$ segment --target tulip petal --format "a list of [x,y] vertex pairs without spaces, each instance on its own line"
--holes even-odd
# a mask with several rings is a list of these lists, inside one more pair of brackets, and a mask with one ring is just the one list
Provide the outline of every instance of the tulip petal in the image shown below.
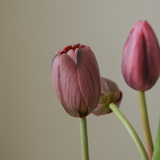
[[[92,112],[95,108],[99,100],[100,92],[100,86],[99,71],[97,66],[98,66],[96,59],[93,53],[90,49],[89,47],[84,47],[86,48],[80,47],[78,51],[77,58],[77,75],[78,81],[80,88],[81,93],[84,100],[89,109],[89,112]],[[83,65],[84,64],[86,65]]]
[[[75,117],[80,116],[82,116],[88,113],[87,107],[83,99],[80,91],[79,86],[77,79],[77,69],[76,65],[72,59],[66,54],[65,53],[63,54],[61,56],[61,54],[54,59],[52,66],[52,77],[53,85],[56,91],[57,94],[58,92],[57,96],[64,108],[70,115]],[[81,109],[80,109],[82,104],[83,106],[83,110],[81,114]]]

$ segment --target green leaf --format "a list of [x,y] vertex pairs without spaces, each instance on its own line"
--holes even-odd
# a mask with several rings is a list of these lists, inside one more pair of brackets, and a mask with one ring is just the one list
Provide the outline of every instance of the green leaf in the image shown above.
[[160,119],[159,121],[159,125],[157,134],[155,146],[153,154],[152,160],[160,160]]

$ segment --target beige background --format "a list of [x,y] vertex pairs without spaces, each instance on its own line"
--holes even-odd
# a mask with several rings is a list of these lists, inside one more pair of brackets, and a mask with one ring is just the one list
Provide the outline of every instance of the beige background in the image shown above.
[[[99,64],[101,75],[109,78],[115,81],[123,92],[124,96],[120,108],[132,124],[144,143],[142,128],[137,97],[137,92],[128,87],[125,83],[121,74],[121,62],[123,46],[127,36],[133,25],[139,20],[147,20],[151,25],[160,41],[160,1],[128,0],[83,0],[79,1],[75,0],[44,0],[28,0],[24,1],[20,0],[0,0],[0,160],[81,160],[80,132],[79,131],[79,119],[70,117],[64,110],[58,100],[52,87],[50,71],[51,61],[56,52],[63,49],[66,45],[78,43],[83,43],[90,46],[96,55]],[[97,117],[93,115],[88,115],[88,128],[90,160],[122,160],[127,159],[131,160],[142,159],[134,143],[128,133],[113,113],[109,115]],[[155,141],[159,117],[160,96],[160,79],[150,91],[146,93],[149,115],[153,138],[154,143]]]

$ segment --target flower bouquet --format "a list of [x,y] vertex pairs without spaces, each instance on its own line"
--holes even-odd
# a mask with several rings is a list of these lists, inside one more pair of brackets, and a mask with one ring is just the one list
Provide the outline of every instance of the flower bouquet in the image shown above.
[[100,76],[99,67],[95,55],[89,46],[82,44],[71,45],[67,46],[61,51],[57,52],[52,61],[51,70],[51,75],[53,87],[60,102],[66,111],[70,116],[80,118],[81,139],[82,155],[83,160],[89,160],[87,129],[87,124],[86,117],[91,113],[97,116],[108,114],[112,112],[116,115],[125,127],[135,143],[143,160],[160,160],[160,124],[159,126],[156,140],[155,147],[153,145],[147,110],[145,91],[151,89],[158,79],[160,74],[160,47],[156,36],[150,25],[145,21],[138,21],[131,30],[124,45],[121,67],[122,74],[126,83],[133,89],[137,90],[139,102],[141,118],[146,146],[146,150],[135,130],[123,114],[119,109],[123,94],[114,81]]

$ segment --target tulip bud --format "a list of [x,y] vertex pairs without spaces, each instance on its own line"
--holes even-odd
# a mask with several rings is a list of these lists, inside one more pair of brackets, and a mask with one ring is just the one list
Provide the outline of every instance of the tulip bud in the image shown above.
[[115,103],[118,108],[122,99],[122,93],[119,89],[117,85],[113,81],[106,78],[101,77],[100,79],[101,87],[101,94],[99,102],[96,108],[93,113],[94,114],[98,116],[98,115],[102,115],[107,114],[112,112],[112,111],[109,107],[110,102],[111,103]]
[[90,48],[91,47],[81,44],[77,44],[72,46],[67,46],[61,51],[57,52],[55,56],[52,61],[51,71],[51,75],[53,87],[60,102],[68,114],[74,117],[81,117],[79,118],[85,117],[93,111],[96,107],[99,100],[101,88],[100,87],[100,76],[98,64],[94,54]]
[[127,84],[132,88],[139,91],[145,91],[150,89],[155,84],[159,77],[160,71],[160,50],[158,41],[156,36],[153,30],[149,24],[145,21],[138,21],[133,27],[129,34],[129,35],[125,43],[123,51],[123,56],[122,60],[121,67],[122,74]]

